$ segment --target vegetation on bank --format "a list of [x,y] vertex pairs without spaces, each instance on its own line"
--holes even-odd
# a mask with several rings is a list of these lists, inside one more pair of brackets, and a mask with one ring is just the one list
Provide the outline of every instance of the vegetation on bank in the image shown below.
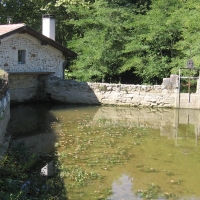
[[0,69],[0,80],[2,80],[6,72],[5,71]]
[[41,0],[2,0],[0,3],[0,24],[5,24],[7,16],[13,16],[13,23],[19,23],[23,22],[41,32],[41,14],[52,13],[56,15],[56,40],[60,43],[78,53],[78,57],[72,61],[69,58],[66,73],[67,78],[85,81],[99,81],[129,83],[160,83],[163,77],[167,77],[172,73],[178,73],[178,69],[185,66],[188,59],[192,58],[197,68],[200,64],[199,44],[200,40],[199,33],[199,28],[200,8],[198,0],[184,1],[186,0],[109,0]]
[[[66,200],[67,198],[65,189],[62,182],[62,178],[60,178],[59,172],[58,168],[54,167],[54,176],[53,178],[40,175],[41,169],[37,163],[45,163],[45,159],[47,159],[47,155],[36,154],[30,151],[30,148],[26,147],[23,143],[18,143],[20,144],[13,145],[0,161],[0,199],[8,200],[41,199],[45,200],[53,199]],[[59,166],[59,164],[54,157],[55,165]]]
[[4,96],[6,91],[8,90],[8,80],[7,82],[8,77],[7,73],[4,71],[0,69],[0,101],[2,98],[2,96]]

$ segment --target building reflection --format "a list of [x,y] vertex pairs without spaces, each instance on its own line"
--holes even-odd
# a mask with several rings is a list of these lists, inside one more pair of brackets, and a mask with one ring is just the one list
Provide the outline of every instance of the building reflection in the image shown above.
[[[174,109],[152,108],[117,107],[103,107],[94,107],[94,109],[88,108],[86,107],[79,110],[79,117],[85,117],[85,112],[90,112],[92,115],[92,119],[91,123],[97,124],[95,123],[101,124],[101,126],[122,126],[126,127],[130,126],[135,127],[145,127],[160,130],[160,135],[169,139],[175,139],[175,145],[177,145],[185,139],[190,138],[194,139],[194,145],[198,145],[198,139],[200,135],[200,110],[184,109]],[[53,150],[56,140],[56,133],[62,130],[53,130],[52,125],[56,123],[60,123],[58,120],[58,116],[53,115],[50,108],[43,105],[34,106],[30,105],[24,105],[22,106],[17,106],[11,109],[11,120],[9,125],[12,135],[16,142],[24,142],[37,151],[46,151],[48,152]],[[67,107],[58,113],[66,118],[70,116],[70,120],[77,120],[77,113],[73,111],[77,108],[67,110]],[[62,129],[62,127],[58,126],[59,128]]]
[[11,118],[9,124],[9,132],[11,133],[12,137],[12,141],[11,145],[15,145],[17,143],[23,143],[27,146],[32,150],[32,152],[50,153],[54,151],[54,148],[56,140],[56,134],[54,130],[53,128],[52,130],[52,125],[58,122],[57,118],[51,114],[49,110],[49,106],[47,105],[42,104],[32,105],[26,104],[24,105],[18,105],[11,108]]

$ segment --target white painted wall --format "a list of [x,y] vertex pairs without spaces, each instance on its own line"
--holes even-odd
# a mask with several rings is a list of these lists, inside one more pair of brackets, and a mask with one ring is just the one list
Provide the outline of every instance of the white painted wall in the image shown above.
[[44,15],[42,19],[42,34],[52,39],[53,40],[55,40],[55,20],[54,15]]

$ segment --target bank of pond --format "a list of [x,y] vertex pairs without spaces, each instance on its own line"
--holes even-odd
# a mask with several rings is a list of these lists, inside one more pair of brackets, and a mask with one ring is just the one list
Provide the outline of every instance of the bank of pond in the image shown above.
[[199,182],[200,174],[199,170],[200,166],[199,128],[200,111],[185,109],[162,109],[96,106],[80,106],[61,104],[39,104],[11,105],[11,117],[8,130],[12,137],[9,150],[0,162],[0,199],[31,199],[88,200],[93,199],[104,200],[163,199],[200,199]]

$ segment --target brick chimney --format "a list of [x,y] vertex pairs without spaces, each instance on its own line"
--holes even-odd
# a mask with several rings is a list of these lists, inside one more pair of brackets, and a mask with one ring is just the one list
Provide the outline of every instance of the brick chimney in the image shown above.
[[52,39],[53,40],[55,40],[55,15],[49,14],[46,14],[42,15],[42,34]]

